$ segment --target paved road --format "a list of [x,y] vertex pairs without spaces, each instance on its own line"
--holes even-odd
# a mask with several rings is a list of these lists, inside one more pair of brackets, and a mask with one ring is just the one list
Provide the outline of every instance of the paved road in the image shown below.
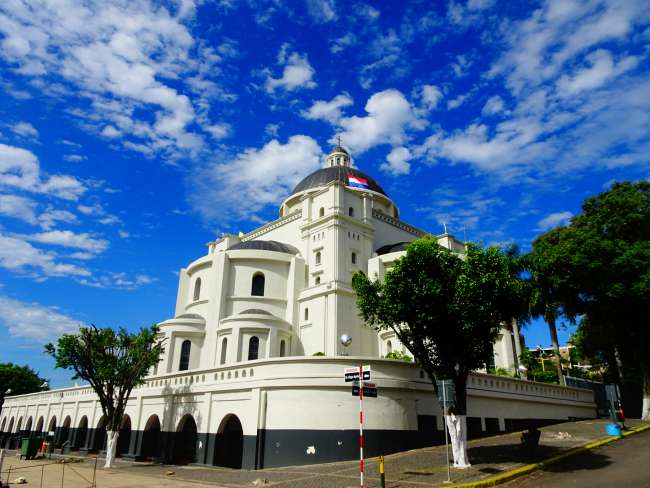
[[578,488],[597,488],[601,487],[614,488],[645,488],[650,487],[650,431],[646,431],[614,443],[570,458],[562,462],[549,466],[543,471],[536,472],[526,477],[504,485],[509,488],[567,487]]

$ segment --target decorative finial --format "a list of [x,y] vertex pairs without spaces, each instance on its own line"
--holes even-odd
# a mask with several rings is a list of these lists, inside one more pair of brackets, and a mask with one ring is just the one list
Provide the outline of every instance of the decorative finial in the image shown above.
[[337,137],[337,147],[341,147],[341,138],[339,134]]
[[444,234],[447,234],[447,225],[444,221],[443,223],[444,230]]

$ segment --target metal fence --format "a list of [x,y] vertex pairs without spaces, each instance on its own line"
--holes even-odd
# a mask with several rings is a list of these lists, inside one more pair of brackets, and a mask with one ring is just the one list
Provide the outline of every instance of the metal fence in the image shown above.
[[594,381],[576,377],[566,376],[566,385],[576,387],[587,389],[591,389],[594,393],[594,400],[596,404],[597,414],[600,417],[609,417],[609,406],[606,393],[606,384],[601,382]]

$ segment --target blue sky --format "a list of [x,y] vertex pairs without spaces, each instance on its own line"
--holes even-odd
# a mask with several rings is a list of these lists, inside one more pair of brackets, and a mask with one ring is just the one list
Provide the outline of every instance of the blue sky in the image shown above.
[[[534,237],[578,213],[582,201],[618,180],[650,178],[650,123],[650,8],[646,1],[600,1],[498,2],[490,0],[363,3],[337,0],[107,1],[11,0],[0,5],[0,360],[31,364],[56,385],[67,384],[68,372],[52,371],[52,362],[42,354],[42,344],[84,323],[135,328],[169,318],[173,313],[178,269],[205,252],[205,244],[223,232],[245,232],[277,216],[277,206],[300,179],[321,166],[335,136],[340,135],[359,168],[376,177],[400,207],[402,219],[438,234],[444,221],[457,236],[488,244],[515,242],[526,248]],[[530,345],[550,343],[544,323],[535,322],[526,329]]]

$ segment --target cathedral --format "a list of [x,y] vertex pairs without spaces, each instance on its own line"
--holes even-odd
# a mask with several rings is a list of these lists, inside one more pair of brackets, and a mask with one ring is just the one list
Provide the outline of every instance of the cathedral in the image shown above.
[[[338,144],[327,157],[325,167],[305,177],[280,204],[278,218],[246,234],[228,235],[208,244],[207,253],[180,270],[174,317],[159,324],[166,343],[164,356],[143,385],[132,392],[120,432],[117,455],[137,460],[148,459],[252,469],[353,459],[358,456],[358,402],[343,374],[349,367],[367,366],[379,395],[365,401],[365,450],[371,456],[443,442],[441,410],[427,376],[414,363],[385,358],[390,352],[409,353],[390,330],[378,333],[364,324],[357,311],[351,280],[357,270],[379,280],[405,252],[406,244],[428,233],[401,220],[398,207],[375,179],[352,166],[349,152]],[[596,414],[592,391],[525,381],[509,376],[495,376],[476,371],[468,380],[468,431],[470,436],[488,435],[571,418],[591,418]],[[105,420],[94,392],[86,385],[6,398],[0,420],[0,446],[15,446],[21,436],[45,433],[62,452],[97,452],[105,448]],[[513,332],[504,326],[494,347],[494,367],[514,373]],[[462,255],[466,245],[446,232],[435,237],[441,245]]]

